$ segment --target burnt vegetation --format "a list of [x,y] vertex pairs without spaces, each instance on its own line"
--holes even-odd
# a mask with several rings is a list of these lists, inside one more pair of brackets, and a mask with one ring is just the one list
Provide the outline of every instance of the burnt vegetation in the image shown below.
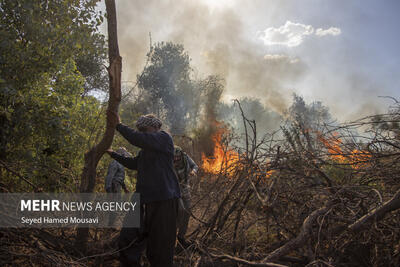
[[[399,163],[399,130],[397,125],[400,108],[397,101],[388,114],[363,118],[354,122],[329,124],[327,114],[305,121],[307,112],[316,113],[312,106],[306,106],[297,98],[288,121],[279,131],[258,139],[257,124],[243,114],[245,129],[243,153],[234,153],[229,145],[230,137],[226,135],[216,139],[221,142],[216,148],[221,150],[219,160],[213,168],[206,164],[195,188],[195,225],[190,236],[193,241],[192,250],[185,251],[178,255],[186,264],[200,266],[224,265],[281,266],[399,266],[399,222],[400,192],[398,171]],[[307,109],[301,114],[295,112],[296,105]]]
[[[400,266],[400,104],[395,98],[385,114],[379,114],[344,123],[337,122],[321,102],[308,104],[299,96],[294,95],[292,105],[282,114],[272,111],[258,99],[244,98],[225,103],[221,101],[225,85],[224,79],[216,75],[198,78],[190,63],[190,58],[183,45],[166,42],[152,45],[147,56],[147,63],[134,86],[122,85],[122,95],[114,95],[112,110],[116,110],[121,99],[120,112],[122,121],[130,125],[143,113],[154,113],[162,119],[175,140],[200,166],[199,174],[191,179],[192,210],[186,246],[177,242],[175,264],[179,266]],[[96,55],[96,51],[104,50],[103,37],[95,35],[95,39],[83,44],[78,43],[86,38],[71,38],[74,49],[81,52],[88,46],[85,57],[75,58],[76,51],[63,54],[50,53],[44,60],[44,70],[34,69],[35,61],[29,62],[33,67],[16,80],[17,72],[25,63],[1,56],[11,67],[2,67],[0,80],[2,109],[0,115],[1,132],[0,149],[0,192],[56,192],[103,191],[104,178],[109,159],[100,159],[106,144],[94,151],[96,163],[87,179],[79,186],[79,175],[84,166],[84,154],[100,142],[104,128],[106,99],[100,100],[87,93],[99,88],[93,81],[108,80],[103,70],[95,69],[85,72],[85,64],[92,66],[91,61],[104,62],[104,53]],[[88,229],[81,233],[87,243],[86,251],[79,249],[76,229],[0,229],[0,266],[118,266],[117,240],[119,231],[114,229]],[[40,44],[27,35],[5,38],[10,51],[23,44]],[[10,1],[1,1],[1,12],[12,14],[26,13],[23,7]],[[118,59],[109,71],[111,81],[120,71],[120,56],[114,54]],[[113,146],[125,145],[134,155],[135,150],[116,135]],[[128,186],[134,192],[135,173],[129,172]],[[65,1],[65,6],[47,8],[67,12],[70,1]],[[16,25],[15,34],[26,30],[27,25]],[[2,25],[12,25],[8,16],[2,16]],[[60,27],[56,27],[57,40],[63,36]],[[92,2],[89,11],[94,12],[95,2]],[[113,132],[112,121],[106,130]],[[34,10],[44,10],[32,3]],[[122,84],[114,84],[110,92]],[[106,141],[111,143],[112,133]],[[30,51],[28,46],[22,51]]]
[[[398,266],[400,262],[400,216],[400,198],[399,175],[400,143],[398,126],[400,106],[397,102],[391,107],[388,113],[367,117],[348,123],[333,122],[326,108],[319,103],[307,105],[302,98],[296,96],[284,122],[278,130],[270,132],[259,131],[257,123],[246,115],[239,99],[234,102],[242,123],[241,132],[214,117],[209,124],[214,130],[209,132],[209,150],[203,149],[205,134],[200,132],[192,138],[177,136],[175,140],[187,149],[202,167],[198,176],[192,179],[192,203],[193,207],[188,236],[191,245],[184,247],[178,242],[175,262],[179,266]],[[15,230],[2,232],[2,259],[4,263],[14,261],[23,264],[55,263],[63,265],[68,264],[79,266],[104,264],[108,266],[116,263],[118,252],[116,248],[117,231],[97,229],[90,230],[88,253],[80,256],[73,244],[73,231],[57,230]]]

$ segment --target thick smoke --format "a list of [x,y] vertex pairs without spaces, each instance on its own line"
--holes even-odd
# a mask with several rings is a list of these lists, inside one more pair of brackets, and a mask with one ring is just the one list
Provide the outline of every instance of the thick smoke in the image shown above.
[[124,62],[123,79],[129,81],[134,80],[145,64],[145,55],[149,48],[149,31],[153,42],[166,41],[183,44],[192,59],[192,64],[198,76],[204,77],[210,74],[220,75],[227,82],[223,99],[230,102],[231,98],[244,97],[257,97],[269,108],[280,113],[287,108],[290,97],[288,85],[292,83],[302,76],[306,68],[299,59],[292,59],[285,55],[266,55],[264,48],[259,41],[256,41],[256,33],[251,39],[240,16],[231,8],[213,9],[200,1],[179,0],[169,1],[150,0],[146,1],[134,1],[118,0],[119,39],[121,52]]
[[[329,106],[334,116],[343,121],[367,115],[377,111],[382,112],[382,107],[387,107],[387,103],[377,96],[382,95],[393,95],[387,88],[394,88],[392,83],[386,83],[382,78],[391,76],[382,74],[370,75],[370,69],[361,64],[371,64],[373,57],[369,56],[369,46],[355,40],[359,33],[358,29],[363,26],[354,14],[363,15],[366,23],[372,15],[360,9],[363,3],[345,3],[346,10],[335,2],[323,3],[316,3],[310,0],[303,1],[275,0],[268,1],[260,0],[249,1],[241,0],[153,0],[143,1],[117,0],[120,51],[123,57],[123,80],[135,82],[136,76],[143,69],[150,46],[149,32],[151,32],[153,44],[162,41],[169,41],[183,45],[192,59],[191,64],[198,78],[202,79],[209,75],[219,74],[227,83],[222,98],[229,105],[234,98],[247,97],[257,97],[265,107],[281,114],[290,106],[292,93],[296,93],[304,97],[308,102],[320,101]],[[269,28],[278,29],[288,21],[313,26],[316,34],[307,37],[301,45],[290,48],[285,46],[265,45],[259,35]],[[351,78],[358,75],[365,76],[362,83],[354,83]],[[369,84],[375,84],[371,92]],[[366,29],[374,33],[373,29]]]

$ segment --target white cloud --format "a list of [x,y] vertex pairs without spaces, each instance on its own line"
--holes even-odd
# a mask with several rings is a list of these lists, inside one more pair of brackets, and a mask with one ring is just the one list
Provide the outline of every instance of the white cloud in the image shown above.
[[311,35],[320,36],[331,35],[335,36],[341,34],[341,29],[333,27],[325,30],[319,27],[315,32],[313,25],[307,25],[299,23],[294,23],[290,21],[286,21],[286,23],[278,28],[271,27],[259,33],[259,39],[263,40],[264,44],[268,46],[275,45],[282,45],[286,46],[291,47],[299,46],[303,42],[306,37]]
[[331,28],[324,30],[322,28],[318,28],[315,33],[315,35],[320,36],[324,36],[329,35],[336,36],[340,34],[341,34],[341,30],[340,29],[335,27],[331,27]]
[[297,46],[301,44],[305,36],[313,34],[314,28],[310,25],[306,25],[298,23],[294,23],[288,20],[282,27],[276,28],[272,27],[268,28],[262,32],[260,37],[264,42],[265,45],[285,45],[291,47]]

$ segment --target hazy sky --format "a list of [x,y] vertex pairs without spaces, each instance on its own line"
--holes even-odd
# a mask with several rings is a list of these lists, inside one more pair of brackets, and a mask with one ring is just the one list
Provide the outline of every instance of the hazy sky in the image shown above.
[[121,56],[123,57],[123,80],[132,82],[143,68],[149,46],[149,31],[153,42],[171,41],[183,44],[192,59],[192,65],[198,78],[211,74],[218,74],[226,78],[226,91],[223,100],[228,101],[236,97],[249,96],[260,98],[265,105],[276,111],[281,112],[290,105],[293,92],[303,96],[306,101],[322,101],[330,110],[333,115],[341,120],[348,120],[378,112],[384,112],[391,102],[378,96],[386,95],[400,98],[400,54],[399,49],[400,1],[393,0],[220,0],[117,0],[118,30]]

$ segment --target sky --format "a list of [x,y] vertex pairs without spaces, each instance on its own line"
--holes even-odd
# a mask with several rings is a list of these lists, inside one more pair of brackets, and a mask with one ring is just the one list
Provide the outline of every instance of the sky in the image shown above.
[[[136,75],[142,71],[150,44],[149,31],[153,43],[167,41],[183,44],[192,60],[191,62],[196,77],[201,78],[211,74],[217,74],[223,77],[226,82],[223,100],[227,102],[240,97],[258,97],[267,108],[282,113],[290,106],[293,93],[300,95],[309,103],[313,101],[320,101],[327,106],[334,117],[341,121],[347,121],[373,114],[385,112],[392,101],[378,96],[390,96],[400,99],[400,54],[399,49],[400,1],[392,0],[219,0],[117,0],[118,33],[120,52],[123,59],[123,70],[122,79],[128,83],[136,80]],[[104,4],[100,3],[100,9],[104,10]]]

